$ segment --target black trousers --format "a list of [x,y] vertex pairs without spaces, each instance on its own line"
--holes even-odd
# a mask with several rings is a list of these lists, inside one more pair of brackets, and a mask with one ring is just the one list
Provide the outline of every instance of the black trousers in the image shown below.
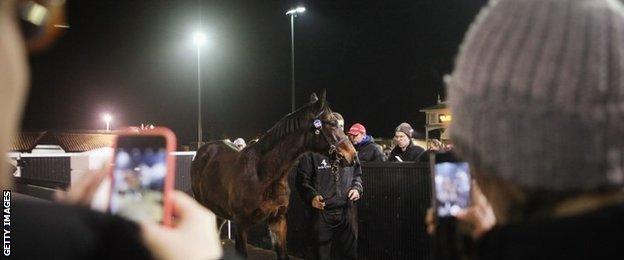
[[325,210],[321,211],[314,209],[310,217],[310,224],[308,227],[308,237],[306,259],[317,259],[321,260],[332,259],[357,259],[357,209],[353,204],[353,207],[347,207],[329,210]]

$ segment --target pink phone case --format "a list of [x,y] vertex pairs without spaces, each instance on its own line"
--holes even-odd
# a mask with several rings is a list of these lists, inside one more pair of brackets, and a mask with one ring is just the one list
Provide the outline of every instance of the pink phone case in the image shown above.
[[[172,226],[172,204],[170,199],[173,189],[175,178],[175,158],[170,154],[175,151],[176,143],[176,138],[174,133],[170,129],[163,127],[155,127],[157,128],[140,130],[136,129],[129,129],[122,132],[116,137],[123,136],[162,136],[166,139],[166,144],[167,156],[166,154],[167,170],[164,186],[163,211],[163,219],[162,224],[165,226]],[[112,181],[114,177],[114,171],[113,167],[110,167],[109,175],[111,179],[110,192],[108,206],[110,211],[110,203],[113,189],[114,181]],[[117,138],[113,147],[116,152],[117,146]]]

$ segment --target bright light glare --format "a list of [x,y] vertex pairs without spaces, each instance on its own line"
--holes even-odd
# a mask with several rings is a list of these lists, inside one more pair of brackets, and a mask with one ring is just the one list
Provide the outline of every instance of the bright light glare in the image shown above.
[[207,39],[206,35],[202,32],[195,32],[193,35],[193,41],[196,45],[200,46],[205,44],[207,40]]
[[103,115],[103,119],[107,124],[111,122],[112,120],[112,116],[109,114],[107,113]]
[[306,8],[301,6],[294,9],[291,9],[286,12],[286,15],[294,15],[299,14],[305,12]]

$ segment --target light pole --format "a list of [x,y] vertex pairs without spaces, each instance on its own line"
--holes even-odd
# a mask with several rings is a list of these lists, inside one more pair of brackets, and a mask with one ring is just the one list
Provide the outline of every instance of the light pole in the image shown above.
[[193,36],[193,40],[196,46],[197,50],[197,78],[198,96],[197,94],[198,100],[198,110],[197,127],[197,131],[198,149],[202,142],[202,133],[201,118],[202,120],[201,111],[201,46],[205,44],[206,40],[206,35],[202,32],[196,32]]
[[103,121],[105,122],[106,126],[106,131],[110,131],[110,123],[112,120],[112,116],[109,114],[107,113],[103,115]]
[[294,47],[294,19],[297,15],[298,14],[304,13],[306,9],[304,9],[306,8],[301,6],[296,8],[288,10],[285,14],[290,16],[291,32],[291,112],[295,112],[295,78]]

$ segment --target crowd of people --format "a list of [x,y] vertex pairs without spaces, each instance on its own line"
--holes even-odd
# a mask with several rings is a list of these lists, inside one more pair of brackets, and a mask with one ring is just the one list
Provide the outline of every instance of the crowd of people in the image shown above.
[[[479,259],[620,259],[624,254],[620,238],[624,228],[624,126],[624,81],[621,76],[624,69],[624,8],[618,0],[498,0],[490,2],[481,12],[465,36],[447,90],[452,115],[451,136],[454,151],[468,162],[474,179],[470,206],[457,214],[458,221],[468,224],[470,236],[475,245],[466,256]],[[113,258],[212,259],[219,257],[221,251],[212,214],[182,192],[173,197],[174,213],[179,219],[174,227],[166,228],[150,223],[136,223],[76,206],[25,201],[14,204],[14,253],[22,258],[51,257],[61,259]],[[353,203],[359,199],[364,191],[358,166],[344,168],[342,177],[333,180],[325,158],[316,154],[305,155],[297,168],[299,194],[317,214],[310,215],[313,253],[317,258],[356,257],[357,227],[352,220]],[[16,132],[28,84],[28,70],[23,40],[17,26],[17,0],[0,1],[0,76],[2,113],[0,117],[0,145],[6,151],[9,138]],[[394,140],[396,144],[388,156],[388,161],[415,161],[422,152],[411,140],[413,128],[403,122],[395,130]],[[362,124],[354,124],[348,131],[351,140],[361,155],[360,161],[384,161],[383,150],[373,142]],[[61,199],[68,204],[83,204],[89,200],[103,175],[94,174],[92,179],[76,185]],[[6,171],[2,171],[0,184],[4,190],[10,190],[11,182]],[[435,218],[426,222],[434,235],[436,230]],[[311,185],[313,175],[330,177],[316,180],[321,186]],[[331,250],[332,242],[338,249]]]

